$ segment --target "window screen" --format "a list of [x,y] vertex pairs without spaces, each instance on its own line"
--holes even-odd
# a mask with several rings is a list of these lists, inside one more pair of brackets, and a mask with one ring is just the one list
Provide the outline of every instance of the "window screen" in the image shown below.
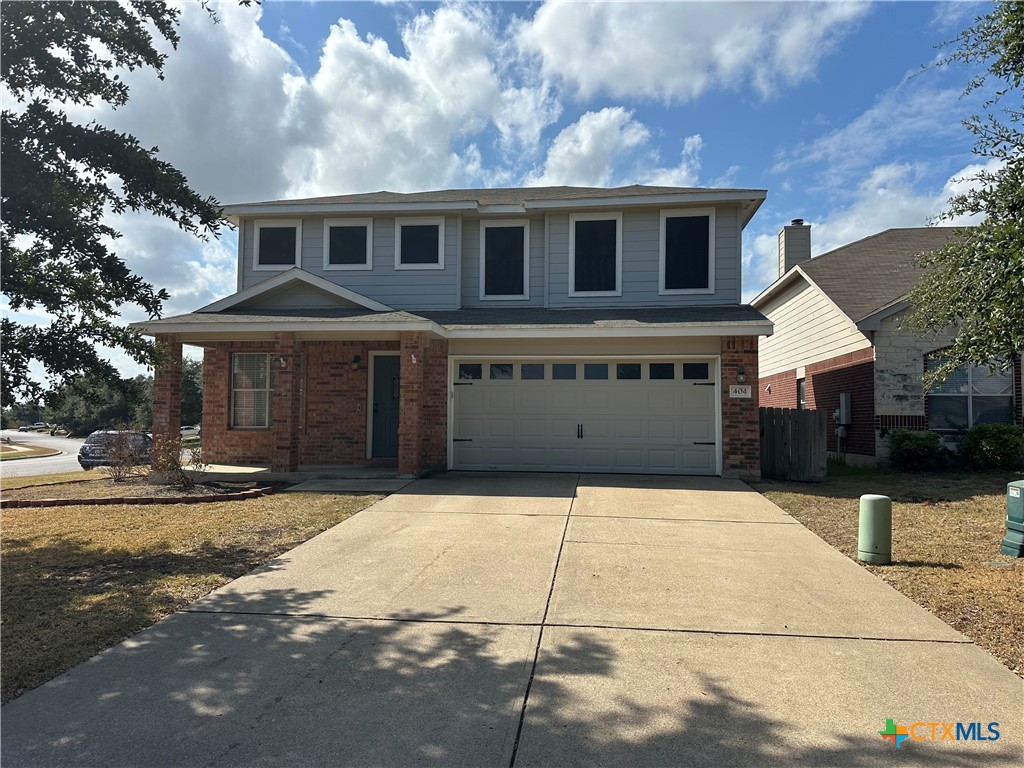
[[258,231],[259,243],[258,264],[263,265],[284,265],[291,266],[296,264],[296,228],[292,226],[260,226]]
[[617,232],[617,220],[583,220],[575,222],[574,243],[574,284],[573,288],[575,292],[596,292],[615,291],[617,286],[617,263],[616,254]]
[[400,264],[439,264],[439,227],[435,224],[428,225],[404,225],[400,226],[401,248]]
[[367,226],[329,226],[329,254],[328,261],[329,265],[365,265],[367,261]]
[[680,216],[665,218],[665,264],[664,289],[669,290],[709,289],[709,245],[710,235],[709,216]]
[[525,293],[524,278],[524,253],[525,237],[524,226],[496,227],[488,226],[484,228],[484,296],[520,296]]

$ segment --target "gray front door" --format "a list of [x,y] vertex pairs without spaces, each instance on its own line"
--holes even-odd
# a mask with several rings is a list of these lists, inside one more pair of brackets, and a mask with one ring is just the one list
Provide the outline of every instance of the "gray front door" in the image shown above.
[[400,395],[400,359],[398,355],[376,355],[374,359],[372,437],[372,458],[398,458],[398,438]]

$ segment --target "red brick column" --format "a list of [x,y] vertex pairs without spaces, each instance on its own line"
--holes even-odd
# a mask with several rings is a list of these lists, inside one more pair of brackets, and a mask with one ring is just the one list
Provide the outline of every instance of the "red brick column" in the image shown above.
[[180,450],[181,436],[182,362],[182,343],[174,334],[158,334],[155,339],[158,346],[162,349],[164,356],[163,360],[154,371],[153,396],[153,423],[152,427],[154,442],[159,448],[153,452],[151,467],[157,470],[162,469],[158,466],[160,454],[166,451]]
[[427,350],[427,357],[421,397],[421,431],[422,459],[425,471],[446,471],[447,465],[448,410],[449,405],[448,390],[448,340],[440,339],[431,341]]
[[[760,479],[758,340],[756,336],[721,337],[721,350],[722,444],[723,476],[745,479]],[[743,366],[746,385],[751,387],[751,398],[730,398],[729,387],[736,384],[738,366]]]
[[271,470],[277,472],[295,472],[299,462],[301,358],[300,346],[294,333],[276,334],[274,350],[271,356],[271,364],[273,373],[272,415],[273,448],[271,454]]
[[428,343],[425,333],[403,332],[400,336],[400,396],[398,469],[400,473],[419,474],[424,470],[422,424],[422,405]]

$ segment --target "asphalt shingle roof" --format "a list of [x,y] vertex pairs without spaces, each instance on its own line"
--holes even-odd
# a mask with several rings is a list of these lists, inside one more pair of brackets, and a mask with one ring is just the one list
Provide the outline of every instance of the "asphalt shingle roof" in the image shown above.
[[856,322],[904,298],[922,276],[922,270],[914,265],[915,255],[941,247],[957,229],[952,226],[890,229],[821,255],[799,265],[808,277],[849,317]]
[[380,204],[403,203],[476,203],[482,206],[501,205],[521,205],[528,201],[583,200],[596,198],[708,192],[752,192],[763,193],[763,190],[631,185],[613,188],[561,186],[481,189],[455,189],[402,193],[386,191],[307,198],[243,203],[235,205],[302,205],[359,203]]

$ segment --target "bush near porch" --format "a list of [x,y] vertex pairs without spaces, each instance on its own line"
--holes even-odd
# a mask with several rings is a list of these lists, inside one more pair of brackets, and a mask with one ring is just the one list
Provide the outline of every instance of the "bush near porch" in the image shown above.
[[754,487],[842,553],[856,560],[859,496],[866,493],[884,494],[893,499],[893,564],[886,566],[863,566],[989,651],[1018,675],[1024,676],[1024,558],[1008,558],[999,553],[1000,541],[1005,533],[1006,483],[1023,477],[1015,472],[911,474],[830,464],[828,481],[822,484],[764,481]]

